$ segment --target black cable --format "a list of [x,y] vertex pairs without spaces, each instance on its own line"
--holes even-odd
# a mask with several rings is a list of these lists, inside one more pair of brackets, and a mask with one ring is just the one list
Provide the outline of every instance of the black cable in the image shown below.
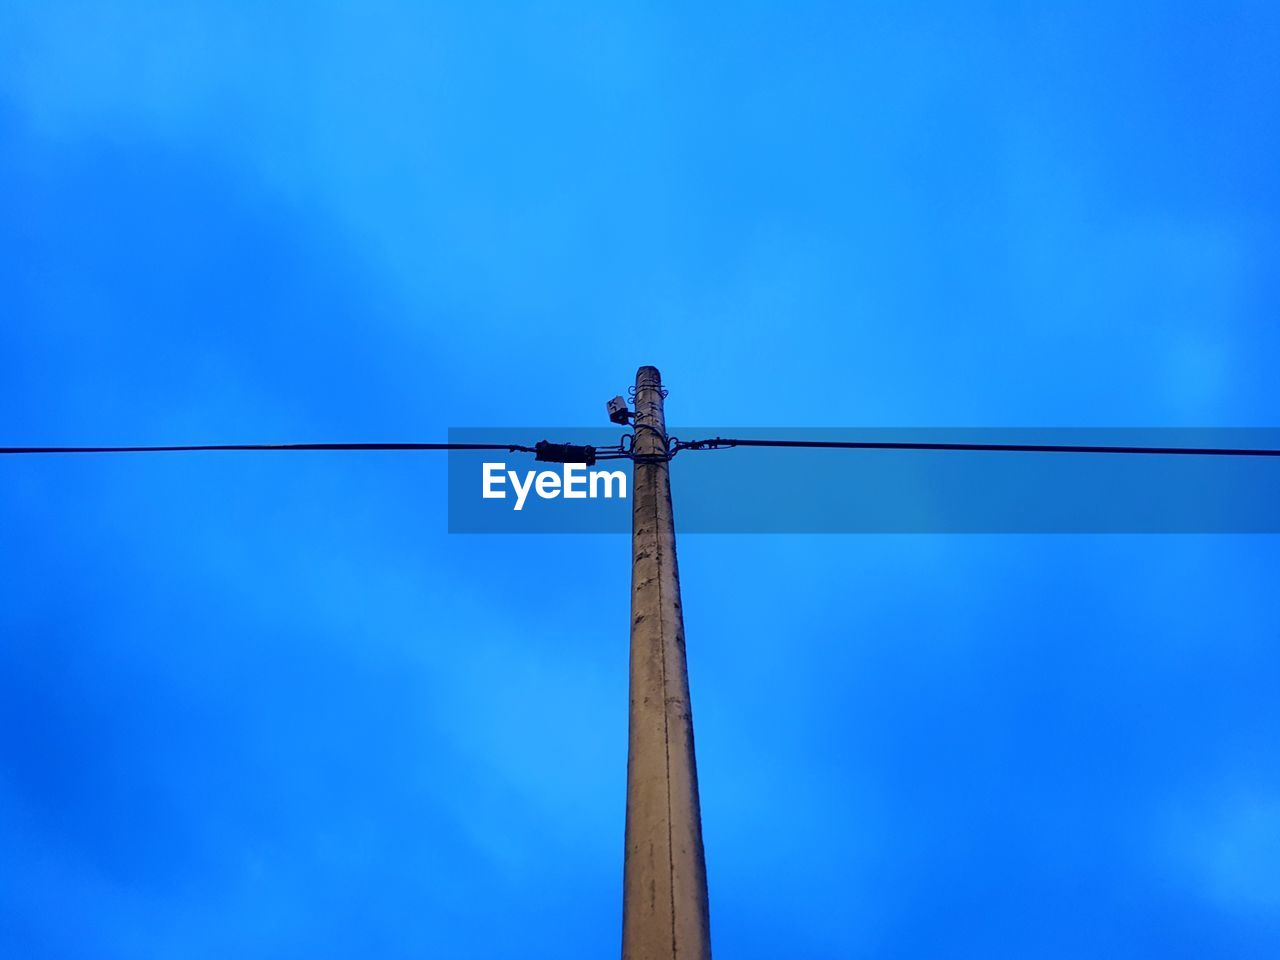
[[439,443],[298,443],[294,444],[225,444],[157,446],[52,447],[0,447],[0,454],[54,454],[237,451],[426,451],[449,450],[498,450],[533,453],[534,447],[512,444]]
[[[1280,449],[1028,444],[869,441],[761,440],[720,437],[694,441],[673,440],[669,456],[683,450],[703,450],[748,447],[984,452],[1011,452],[1228,456],[1280,457]],[[500,450],[510,452],[535,453],[535,448],[516,444],[440,443],[297,443],[293,444],[235,444],[77,447],[0,447],[0,455],[240,451],[411,451]],[[603,448],[597,459],[635,458],[628,448]]]
[[1127,454],[1234,456],[1280,456],[1280,449],[1165,447],[1080,445],[921,442],[753,440],[718,438],[695,441],[678,441],[673,447],[672,453],[685,449],[702,450],[735,447],[785,447],[851,449],[1000,452]]

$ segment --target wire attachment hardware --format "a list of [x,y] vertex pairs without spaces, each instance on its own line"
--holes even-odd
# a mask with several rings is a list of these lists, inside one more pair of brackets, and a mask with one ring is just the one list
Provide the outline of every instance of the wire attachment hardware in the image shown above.
[[538,441],[534,448],[536,461],[567,464],[568,463],[580,463],[589,466],[594,465],[597,461],[597,452],[593,446],[555,443],[548,441]]

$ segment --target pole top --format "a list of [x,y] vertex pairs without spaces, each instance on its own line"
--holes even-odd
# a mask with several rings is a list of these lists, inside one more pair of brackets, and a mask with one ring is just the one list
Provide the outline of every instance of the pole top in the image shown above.
[[661,383],[661,375],[659,370],[654,366],[646,365],[640,367],[637,372],[636,379],[638,384],[642,381],[653,381],[659,384]]

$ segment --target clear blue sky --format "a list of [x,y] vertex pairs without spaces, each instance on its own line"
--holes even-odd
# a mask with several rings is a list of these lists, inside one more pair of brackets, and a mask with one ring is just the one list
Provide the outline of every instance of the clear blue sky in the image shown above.
[[[0,441],[30,443],[443,438],[449,426],[595,423],[643,362],[662,367],[673,422],[759,426],[1279,426],[1280,10],[1274,3],[551,4],[11,2],[0,13]],[[625,537],[452,537],[445,532],[445,464],[435,457],[318,455],[4,461],[0,471],[0,956],[25,958],[599,958],[619,948],[626,721],[627,547]],[[1280,541],[1262,536],[686,536],[681,552],[716,954],[723,958],[1273,957],[1280,954]]]

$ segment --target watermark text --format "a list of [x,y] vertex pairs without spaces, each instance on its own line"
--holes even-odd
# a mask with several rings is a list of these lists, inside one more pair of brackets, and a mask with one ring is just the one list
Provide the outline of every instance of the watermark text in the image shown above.
[[585,464],[564,464],[561,471],[548,470],[519,472],[507,469],[504,462],[484,462],[482,466],[482,498],[487,499],[508,499],[508,484],[514,494],[513,510],[521,512],[531,491],[542,499],[570,499],[627,498],[627,478],[623,470],[589,470]]

